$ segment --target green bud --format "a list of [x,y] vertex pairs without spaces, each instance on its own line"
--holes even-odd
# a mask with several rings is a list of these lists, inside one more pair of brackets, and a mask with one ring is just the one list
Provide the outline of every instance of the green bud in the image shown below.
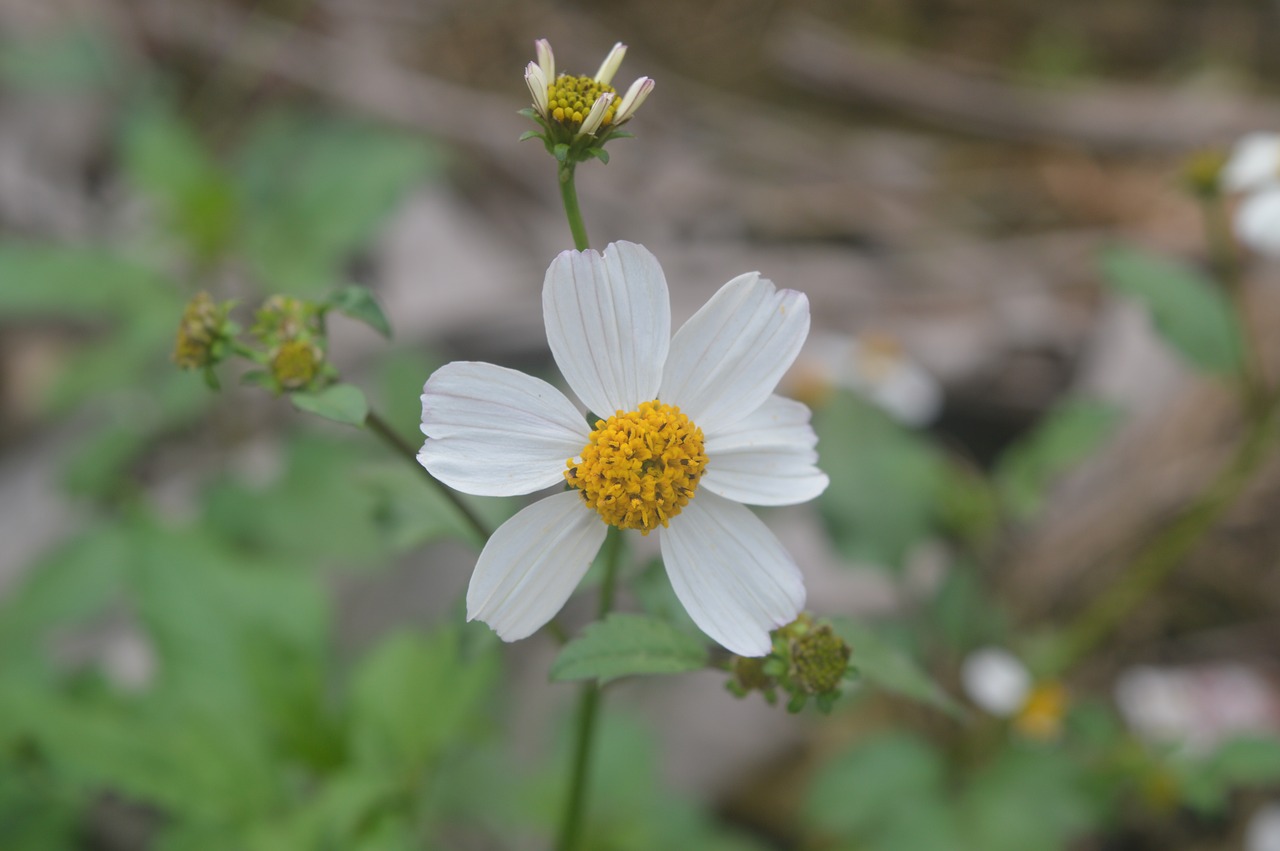
[[305,340],[288,340],[279,345],[273,352],[269,364],[272,377],[281,389],[289,391],[309,388],[319,375],[324,362],[324,352],[315,344]]
[[837,692],[845,676],[852,649],[827,623],[809,629],[791,639],[789,680],[803,693],[813,695]]
[[212,367],[225,357],[226,341],[235,333],[228,321],[230,303],[217,304],[207,292],[200,292],[186,305],[177,331],[173,359],[180,368],[186,370]]

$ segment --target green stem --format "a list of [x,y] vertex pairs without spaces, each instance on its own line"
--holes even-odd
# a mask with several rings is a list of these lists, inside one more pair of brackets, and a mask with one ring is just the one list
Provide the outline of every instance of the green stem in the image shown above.
[[[558,851],[576,851],[580,845],[591,761],[601,690],[596,681],[589,681],[582,686],[578,712],[578,727],[576,733],[569,791],[557,847]],[[622,548],[622,537],[619,528],[610,526],[604,547],[603,568],[598,617],[602,620],[612,608],[618,565]]]
[[462,517],[482,545],[488,540],[492,533],[485,522],[452,490],[439,481],[426,470],[418,460],[416,450],[406,441],[377,413],[370,409],[365,420],[365,425],[400,455],[404,457],[449,501]]
[[1139,552],[1121,578],[1087,608],[1068,632],[1058,670],[1064,670],[1098,646],[1144,600],[1164,582],[1234,502],[1252,479],[1274,444],[1277,398],[1264,401],[1248,424],[1248,431],[1229,461],[1203,493],[1160,535]]
[[563,204],[573,238],[575,250],[584,251],[589,248],[589,241],[579,205],[575,182],[575,163],[567,162],[560,165],[558,172],[558,176]]

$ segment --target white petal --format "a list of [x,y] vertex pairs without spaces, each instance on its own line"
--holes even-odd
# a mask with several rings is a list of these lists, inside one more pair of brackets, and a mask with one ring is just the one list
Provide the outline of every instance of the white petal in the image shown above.
[[699,492],[669,527],[661,530],[661,552],[676,595],[699,628],[730,651],[742,656],[764,656],[771,650],[769,631],[795,620],[806,598],[802,578],[794,561],[767,527],[745,507],[707,492]]
[[1222,186],[1229,191],[1241,191],[1254,189],[1272,181],[1280,180],[1280,134],[1267,132],[1256,132],[1245,135],[1238,140],[1221,174]]
[[816,497],[826,489],[830,479],[815,466],[818,457],[814,449],[818,438],[810,425],[810,410],[802,403],[772,395],[759,409],[724,431],[706,437],[705,448],[709,460],[699,486],[728,499],[752,505],[785,505],[805,502]]
[[589,113],[583,120],[581,127],[576,135],[580,136],[587,135],[594,135],[601,125],[609,105],[617,96],[607,92],[600,95],[594,103]]
[[977,706],[998,717],[1010,717],[1021,708],[1032,686],[1030,673],[1020,660],[1010,652],[1000,648],[988,647],[973,652],[966,657],[961,669],[961,680],[966,693]]
[[614,122],[615,126],[629,120],[643,103],[655,86],[655,82],[651,78],[641,77],[635,81],[625,94],[619,106],[615,112]]
[[598,70],[594,78],[597,83],[609,84],[624,58],[626,50],[626,44],[619,42],[614,45]]
[[1245,198],[1241,203],[1236,213],[1235,228],[1239,239],[1252,250],[1267,255],[1280,256],[1280,182],[1269,186]]
[[530,493],[562,482],[567,460],[579,454],[591,434],[583,416],[561,392],[546,382],[517,371],[485,363],[455,362],[438,369],[424,385],[422,432],[428,437],[417,458],[437,479],[458,490],[476,495],[503,496]]
[[467,593],[467,620],[479,619],[490,625],[503,640],[512,641],[527,637],[549,621],[562,607],[582,578],[603,542],[608,528],[594,511],[587,509],[578,491],[565,491],[545,498],[523,509],[497,529],[483,549],[476,566]]
[[535,42],[535,48],[537,59],[537,63],[541,70],[545,81],[549,83],[555,81],[556,77],[556,73],[554,55],[550,44],[547,39],[537,39]]
[[549,345],[559,368],[572,389],[594,414],[603,417],[635,409],[641,402],[656,399],[670,340],[670,310],[666,280],[658,261],[645,247],[625,241],[608,245],[603,254],[592,250],[562,252],[551,264],[544,282],[543,307]]
[[1244,851],[1280,851],[1280,803],[1271,802],[1260,807],[1249,820],[1246,830],[1245,837]]
[[533,103],[538,112],[544,117],[548,117],[548,86],[544,73],[537,64],[530,62],[526,68],[525,79],[533,99]]
[[672,338],[659,396],[666,403],[676,405],[707,434],[721,431],[762,406],[799,352],[809,329],[809,308],[806,296],[793,290],[777,290],[772,282],[753,272],[738,277],[725,284]]

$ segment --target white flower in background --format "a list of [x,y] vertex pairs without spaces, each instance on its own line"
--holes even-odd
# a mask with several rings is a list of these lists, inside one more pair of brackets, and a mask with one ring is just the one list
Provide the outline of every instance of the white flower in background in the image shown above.
[[738,656],[763,656],[771,651],[769,631],[795,620],[806,596],[798,567],[765,525],[745,506],[805,503],[825,490],[829,479],[819,469],[808,407],[772,393],[802,346],[810,326],[807,297],[775,286],[755,272],[738,276],[722,287],[672,338],[667,284],[658,260],[643,246],[620,241],[599,252],[564,251],[550,264],[543,288],[543,312],[551,351],[570,388],[599,419],[593,431],[573,403],[548,382],[486,363],[454,362],[436,371],[424,385],[422,431],[428,437],[418,459],[439,481],[476,496],[511,496],[569,484],[516,514],[494,533],[479,557],[467,595],[468,618],[483,620],[508,642],[528,636],[552,618],[572,593],[604,541],[608,526],[659,532],[662,556],[674,590],[698,627]]
[[620,42],[614,45],[594,77],[562,75],[557,76],[554,55],[547,39],[540,39],[535,42],[537,61],[529,63],[524,74],[533,100],[534,109],[548,124],[561,126],[573,132],[573,137],[597,135],[600,131],[619,127],[632,117],[654,88],[654,81],[647,77],[637,78],[620,101],[611,83],[625,55],[626,46]]
[[993,715],[1000,717],[1012,717],[1022,708],[1032,688],[1032,677],[1023,663],[1009,651],[993,647],[987,647],[973,652],[966,657],[961,667],[961,682],[966,693],[978,707]]
[[1228,192],[1244,193],[1235,214],[1235,231],[1242,243],[1261,254],[1280,255],[1280,133],[1257,132],[1246,135],[1237,142],[1221,174],[1222,187]]
[[1135,666],[1124,671],[1117,680],[1115,687],[1116,703],[1127,724],[1140,736],[1155,743],[1182,745],[1195,752],[1207,752],[1231,737],[1247,733],[1280,734],[1280,696],[1266,679],[1247,667],[1237,664],[1206,664],[1192,667]]
[[935,419],[942,406],[942,391],[936,379],[908,357],[900,343],[893,337],[878,333],[866,333],[859,336],[830,334],[816,335],[811,339],[789,375],[787,383],[801,398],[822,396],[832,388],[841,387],[863,396],[900,422],[913,427],[925,426]]
[[1051,679],[1036,683],[1023,661],[1003,648],[986,647],[969,654],[962,664],[961,675],[962,687],[975,705],[994,716],[1011,719],[1014,727],[1026,737],[1044,740],[1056,738],[1061,732],[1069,702],[1066,689],[1060,682]]
[[1270,803],[1259,808],[1250,819],[1246,828],[1244,850],[1249,851],[1280,851],[1280,804]]

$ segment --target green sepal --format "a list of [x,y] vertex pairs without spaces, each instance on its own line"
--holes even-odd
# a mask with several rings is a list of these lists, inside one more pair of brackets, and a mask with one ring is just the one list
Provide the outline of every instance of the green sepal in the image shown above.
[[808,695],[801,693],[794,693],[787,705],[786,709],[788,713],[797,714],[803,710],[808,700]]
[[556,160],[562,163],[566,163],[569,155],[570,149],[569,145],[562,143],[553,145],[552,153]]
[[589,156],[599,159],[602,163],[607,164],[609,161],[609,154],[603,148],[597,147],[592,147],[587,149],[585,153]]
[[341,423],[362,427],[368,415],[368,404],[363,393],[359,388],[349,384],[336,384],[318,392],[297,392],[289,395],[294,406],[300,410]]
[[532,107],[526,107],[517,111],[517,114],[532,120],[541,120],[541,115]]
[[533,130],[528,130],[521,134],[517,141],[521,142],[536,138],[546,141],[546,138],[544,134]]
[[206,385],[210,390],[216,392],[221,390],[221,384],[212,366],[206,366],[203,370],[203,378]]

